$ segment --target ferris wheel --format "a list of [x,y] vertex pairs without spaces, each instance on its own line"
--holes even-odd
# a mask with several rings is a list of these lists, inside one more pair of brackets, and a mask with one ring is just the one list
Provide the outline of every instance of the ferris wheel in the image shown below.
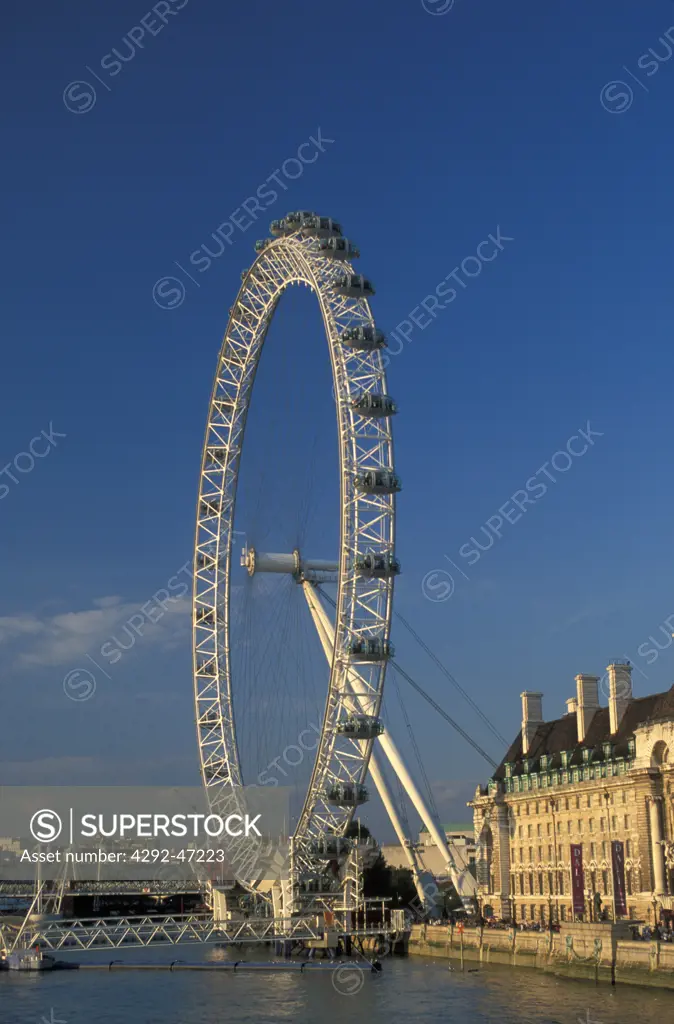
[[[344,836],[356,809],[368,800],[368,770],[401,841],[407,840],[373,744],[380,745],[458,876],[455,863],[380,717],[387,662],[393,652],[390,637],[394,582],[401,569],[395,553],[395,500],[401,484],[395,470],[392,428],[396,405],[388,393],[382,350],[386,339],[375,323],[368,300],[375,292],[368,278],[354,272],[351,261],[360,255],[336,221],[302,210],[270,224],[272,237],[256,243],[257,258],[243,276],[221,347],[211,395],[201,466],[194,558],[193,623],[194,682],[197,732],[203,783],[214,814],[230,810],[245,782],[234,701],[237,683],[233,652],[232,574],[235,512],[246,425],[263,345],[281,295],[292,285],[308,285],[318,302],[331,364],[339,453],[334,471],[339,481],[339,544],[331,559],[312,559],[300,548],[276,554],[245,545],[240,561],[250,577],[281,573],[300,587],[329,668],[327,690],[313,767],[291,839],[294,879],[313,875],[328,858],[338,857],[347,846]],[[337,583],[333,622],[321,598],[321,584]],[[237,877],[245,880],[247,864],[238,864]]]

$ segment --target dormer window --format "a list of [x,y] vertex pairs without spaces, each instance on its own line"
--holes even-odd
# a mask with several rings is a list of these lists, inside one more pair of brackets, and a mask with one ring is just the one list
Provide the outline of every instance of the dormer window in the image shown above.
[[550,758],[548,754],[543,754],[540,758],[540,767],[541,771],[547,770],[549,766]]
[[514,765],[510,762],[506,762],[504,766],[505,768],[505,775],[508,779],[512,778]]
[[628,751],[630,757],[636,757],[636,740],[634,736],[628,740]]
[[569,767],[570,756],[571,756],[569,751],[561,751],[561,764],[564,769]]
[[523,758],[523,770],[525,774],[529,774],[531,772],[532,762],[530,758]]
[[583,764],[589,764],[591,759],[592,752],[590,748],[585,747],[582,751]]
[[605,742],[603,745],[603,754],[605,760],[609,760],[612,758],[613,750],[613,744],[609,742]]

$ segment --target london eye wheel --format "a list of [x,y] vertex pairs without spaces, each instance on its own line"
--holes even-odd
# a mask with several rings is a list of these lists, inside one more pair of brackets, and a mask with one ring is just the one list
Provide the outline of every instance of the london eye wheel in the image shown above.
[[[394,580],[400,569],[395,553],[395,496],[400,487],[394,464],[392,418],[397,408],[388,393],[382,353],[385,337],[377,328],[368,301],[375,290],[367,278],[355,272],[350,261],[359,254],[334,220],[307,212],[295,212],[271,224],[272,238],[256,243],[257,258],[243,276],[221,346],[210,401],[201,466],[194,558],[193,619],[193,661],[197,732],[203,782],[214,814],[230,808],[241,785],[256,781],[244,777],[236,694],[241,684],[236,671],[232,575],[235,564],[235,514],[240,473],[245,462],[244,437],[262,349],[281,295],[293,285],[308,285],[318,302],[331,367],[339,453],[332,470],[339,484],[339,548],[317,561],[301,548],[275,554],[246,546],[241,561],[250,577],[281,573],[302,591],[329,669],[315,760],[291,835],[294,878],[310,875],[322,858],[338,849],[357,807],[369,799],[365,783],[374,741],[384,733],[380,713],[387,659],[391,653],[390,636]],[[328,581],[337,584],[333,622],[320,598],[320,585]],[[246,876],[247,865],[239,865],[238,876]]]

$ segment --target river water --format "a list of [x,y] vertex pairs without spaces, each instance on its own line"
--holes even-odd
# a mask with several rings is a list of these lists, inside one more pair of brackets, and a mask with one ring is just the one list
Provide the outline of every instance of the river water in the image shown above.
[[[538,971],[494,965],[479,968],[468,963],[464,974],[455,962],[450,972],[447,961],[414,957],[385,959],[379,976],[349,968],[338,974],[305,975],[276,973],[269,975],[202,972],[78,971],[40,974],[0,973],[0,1023],[5,1024],[233,1024],[318,1024],[330,1020],[361,1024],[405,1021],[507,1024],[664,1024],[672,1019],[674,993],[555,979]],[[126,950],[71,957],[82,962],[108,962],[113,955],[129,962],[171,962],[178,952],[186,962],[202,962],[227,956],[222,951],[198,946],[131,951]],[[247,951],[248,960],[266,959],[266,952]]]

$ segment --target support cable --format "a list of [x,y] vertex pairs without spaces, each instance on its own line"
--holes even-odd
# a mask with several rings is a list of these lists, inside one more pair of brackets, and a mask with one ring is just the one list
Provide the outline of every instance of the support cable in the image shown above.
[[480,708],[428,646],[401,613],[393,611],[397,617],[448,680],[464,698],[483,721],[494,735],[507,750],[509,743],[499,732],[486,715]]
[[399,674],[447,721],[476,751],[494,769],[499,766],[468,733],[438,705],[430,695],[417,683],[394,661],[388,662],[394,670]]

